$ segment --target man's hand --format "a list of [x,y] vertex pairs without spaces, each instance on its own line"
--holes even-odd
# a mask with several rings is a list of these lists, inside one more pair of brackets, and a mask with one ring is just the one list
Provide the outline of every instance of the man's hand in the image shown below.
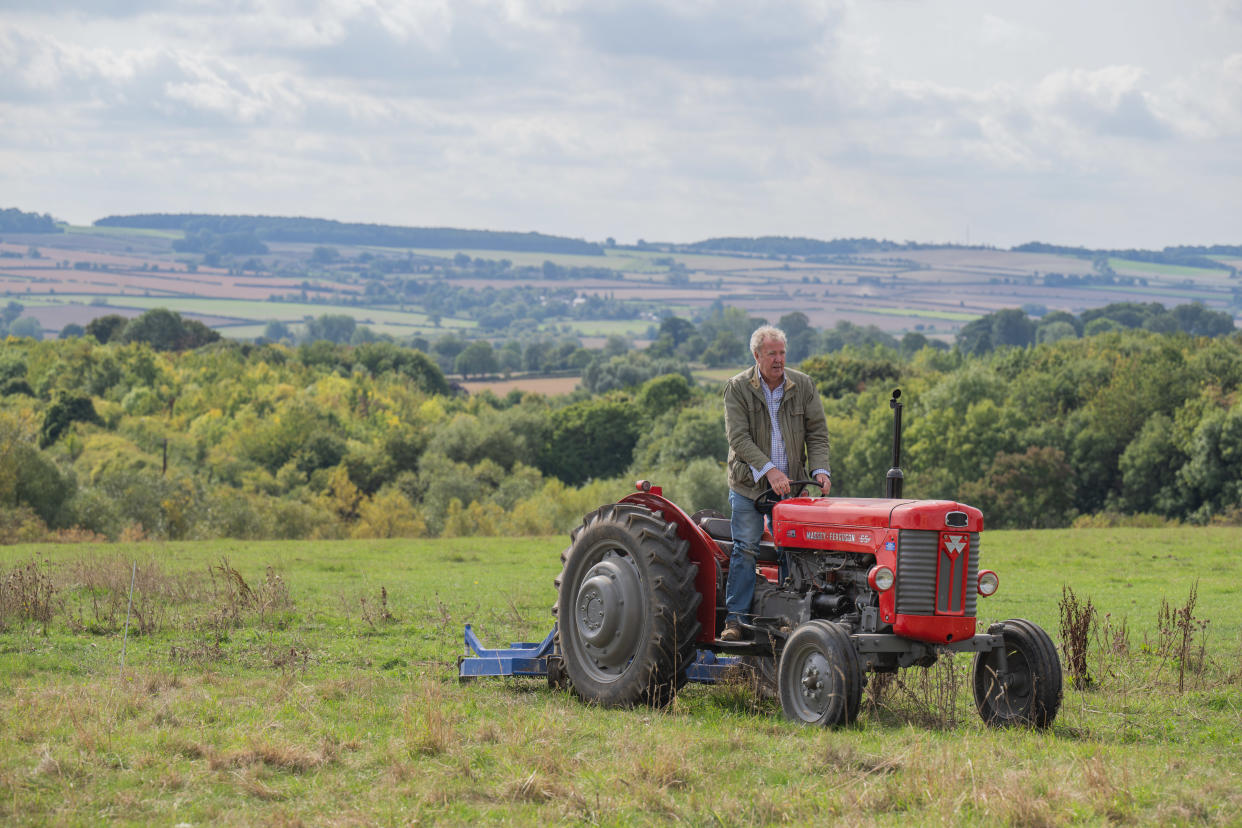
[[828,497],[831,487],[831,480],[828,475],[822,473],[815,476],[816,481],[820,486],[822,490],[822,496]]
[[782,497],[786,496],[790,491],[790,482],[788,477],[778,469],[774,467],[769,469],[765,476],[769,483],[773,492]]

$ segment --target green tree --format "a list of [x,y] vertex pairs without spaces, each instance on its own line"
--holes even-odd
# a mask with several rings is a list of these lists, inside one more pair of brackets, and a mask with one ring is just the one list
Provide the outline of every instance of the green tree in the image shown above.
[[1104,317],[1099,317],[1087,322],[1084,326],[1084,336],[1096,336],[1113,331],[1117,331],[1122,330],[1124,326],[1120,323],[1110,318]]
[[1201,302],[1176,306],[1171,313],[1181,330],[1194,336],[1214,337],[1228,335],[1234,331],[1233,317],[1225,312],[1207,310]]
[[653,420],[668,411],[678,408],[690,400],[692,396],[691,384],[683,374],[665,374],[646,381],[640,388],[635,400],[638,411],[649,420]]
[[418,388],[429,394],[447,394],[449,390],[448,383],[441,371],[424,352],[418,349],[404,348],[390,342],[379,342],[360,345],[355,352],[356,361],[365,367],[375,377],[381,377],[386,374],[391,373],[405,377],[413,381]]
[[967,323],[956,335],[956,342],[958,347],[964,354],[978,356],[988,353],[995,347],[993,341],[993,326],[990,316],[985,316]]
[[116,314],[109,314],[92,319],[85,327],[86,334],[93,337],[97,341],[103,344],[119,339],[129,321],[126,317]]
[[14,458],[16,465],[15,496],[18,503],[23,503],[31,507],[44,523],[51,528],[62,528],[67,526],[64,504],[71,498],[76,488],[72,476],[63,474],[57,466],[47,455],[28,443],[18,445]]
[[1174,423],[1169,416],[1158,412],[1147,420],[1139,433],[1127,446],[1120,459],[1121,490],[1118,505],[1122,511],[1130,513],[1154,513],[1184,517],[1186,510],[1185,496],[1178,474],[1187,459],[1178,442]]
[[637,413],[629,401],[597,399],[572,404],[552,413],[550,432],[540,453],[539,468],[546,475],[553,475],[569,485],[579,485],[590,479],[617,476],[629,466],[639,431]]
[[8,330],[9,335],[16,337],[25,337],[34,339],[39,342],[43,339],[43,326],[37,319],[27,316],[23,316],[10,323]]
[[44,448],[57,441],[73,422],[86,422],[102,425],[102,421],[95,409],[92,401],[88,396],[75,395],[58,398],[47,410],[40,431],[39,447]]
[[125,343],[140,342],[148,344],[157,351],[185,350],[220,340],[220,335],[196,320],[183,320],[179,313],[162,308],[156,308],[148,311],[128,322],[120,336],[120,340]]
[[1023,453],[1001,453],[995,457],[981,479],[963,485],[960,492],[961,499],[983,510],[987,525],[994,528],[1052,528],[1068,526],[1074,518],[1075,484],[1072,471],[1061,450],[1053,447],[1031,446]]
[[875,382],[890,384],[900,379],[900,369],[896,363],[885,357],[857,354],[851,351],[845,351],[834,354],[825,354],[810,358],[801,365],[802,370],[815,380],[821,394],[827,397],[835,397],[858,392]]
[[739,366],[746,363],[747,349],[746,340],[733,331],[722,330],[703,353],[702,358],[705,363],[711,367],[732,366]]
[[499,369],[499,364],[492,344],[485,340],[477,340],[471,343],[458,354],[455,360],[456,371],[461,374],[463,378],[468,378],[471,374],[477,376],[496,373]]
[[1178,472],[1178,480],[1184,486],[1189,497],[1192,517],[1203,521],[1242,503],[1242,405],[1236,405],[1228,411],[1217,408],[1210,409],[1197,424],[1191,437],[1187,461]]
[[1050,344],[1065,339],[1074,339],[1077,335],[1073,325],[1065,321],[1044,322],[1040,324],[1036,332],[1037,342],[1041,344]]
[[992,342],[994,347],[1009,346],[1024,347],[1034,344],[1035,336],[1035,325],[1021,309],[1003,309],[992,314]]
[[273,320],[268,322],[264,330],[263,338],[270,342],[276,342],[292,340],[292,335],[287,324],[281,321]]
[[335,343],[348,343],[357,327],[356,320],[351,316],[343,314],[324,314],[307,322],[306,337],[308,341],[324,340]]

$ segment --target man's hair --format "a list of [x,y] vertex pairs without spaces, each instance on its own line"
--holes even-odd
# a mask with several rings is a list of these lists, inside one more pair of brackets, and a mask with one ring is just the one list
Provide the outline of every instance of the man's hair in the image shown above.
[[786,335],[782,330],[774,326],[768,325],[763,325],[755,330],[752,334],[750,340],[750,350],[753,356],[757,352],[764,341],[768,339],[774,339],[779,340],[781,344],[787,344]]

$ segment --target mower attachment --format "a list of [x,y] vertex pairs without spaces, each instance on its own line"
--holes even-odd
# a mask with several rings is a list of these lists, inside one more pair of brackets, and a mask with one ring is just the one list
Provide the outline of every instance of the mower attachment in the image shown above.
[[[544,677],[548,675],[550,658],[560,659],[555,650],[556,627],[539,643],[516,642],[503,649],[486,649],[473,631],[470,624],[466,624],[464,630],[465,655],[458,657],[459,680],[464,681],[481,677],[503,677],[507,676]],[[687,681],[702,683],[715,683],[721,680],[728,669],[740,661],[738,657],[720,656],[709,650],[698,650],[696,660],[687,668]]]

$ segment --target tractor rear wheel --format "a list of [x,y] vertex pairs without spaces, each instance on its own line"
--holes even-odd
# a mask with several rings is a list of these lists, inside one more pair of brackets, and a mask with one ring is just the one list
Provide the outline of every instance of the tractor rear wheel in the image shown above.
[[1058,712],[1062,696],[1062,676],[1061,665],[1053,642],[1042,628],[1022,618],[1004,621],[1003,629],[1005,670],[1001,671],[998,651],[978,653],[974,659],[973,682],[976,705],[984,722],[992,727],[1023,726],[1045,728],[1051,725]]
[[802,624],[793,631],[783,648],[778,669],[778,691],[783,711],[789,719],[808,724],[832,727],[853,723],[857,716],[862,695],[862,672],[857,653],[849,636],[841,626],[818,618]]
[[562,556],[564,568],[557,581],[558,601],[552,612],[557,616],[558,639],[566,674],[575,693],[586,701],[610,707],[665,706],[685,682],[688,667],[696,658],[695,644],[700,628],[696,613],[702,598],[693,585],[698,568],[688,560],[688,542],[677,537],[677,528],[652,511],[638,505],[621,503],[608,505],[586,516],[583,525],[571,533],[572,543]]

